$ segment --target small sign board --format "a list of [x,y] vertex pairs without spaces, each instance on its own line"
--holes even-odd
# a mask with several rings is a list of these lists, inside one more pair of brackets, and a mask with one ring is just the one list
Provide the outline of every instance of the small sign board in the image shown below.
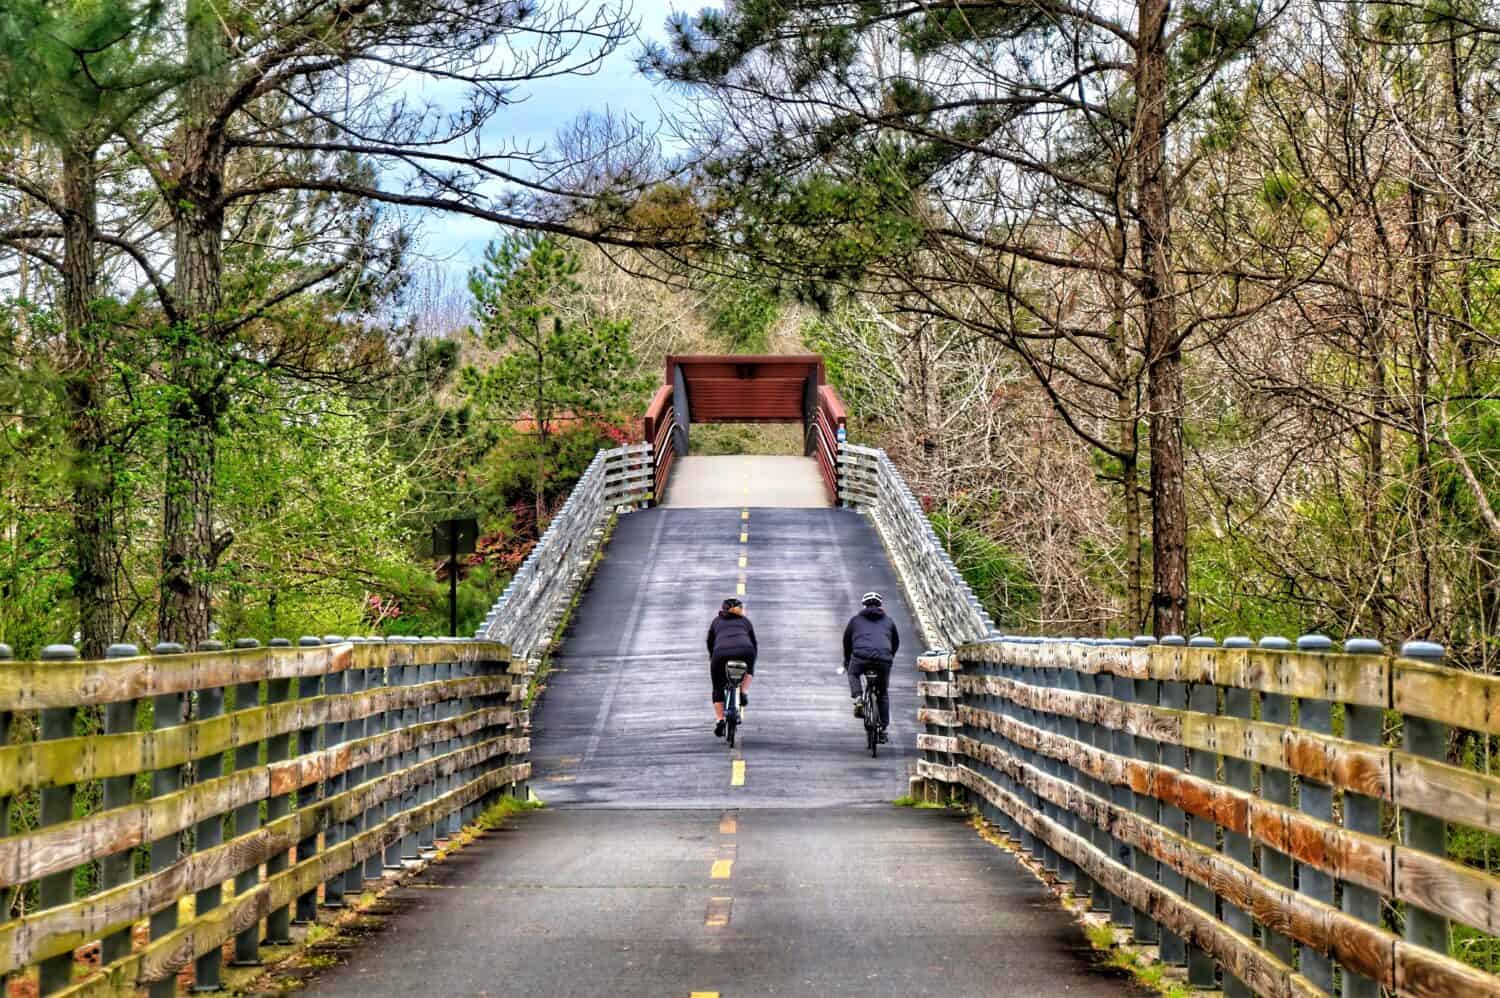
[[476,550],[478,535],[477,517],[468,516],[440,520],[433,525],[430,538],[424,548],[424,553],[432,557],[445,558],[457,555],[473,554]]

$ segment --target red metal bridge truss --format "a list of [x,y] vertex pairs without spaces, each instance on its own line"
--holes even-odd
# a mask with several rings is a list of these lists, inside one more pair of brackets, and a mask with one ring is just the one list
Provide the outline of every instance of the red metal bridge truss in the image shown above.
[[687,454],[692,423],[801,423],[804,427],[805,456],[816,458],[833,503],[837,503],[838,440],[846,425],[847,411],[833,388],[827,384],[822,357],[815,355],[742,356],[736,355],[668,356],[663,383],[652,399],[643,419],[644,440],[653,447],[655,495],[663,497],[675,457]]

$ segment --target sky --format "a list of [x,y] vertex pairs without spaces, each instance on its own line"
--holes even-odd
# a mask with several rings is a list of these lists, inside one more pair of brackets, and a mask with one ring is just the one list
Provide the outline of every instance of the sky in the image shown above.
[[[663,39],[668,16],[675,10],[695,10],[699,7],[669,0],[633,0],[633,18],[639,22],[640,38],[627,41],[610,55],[596,74],[546,80],[527,86],[528,100],[504,110],[495,123],[518,145],[552,145],[556,132],[583,113],[611,111],[628,114],[652,127],[670,113],[675,97],[667,88],[649,81],[636,70],[635,61],[648,39]],[[422,219],[421,251],[440,263],[460,282],[472,266],[480,261],[486,243],[498,236],[494,224],[464,216],[433,213]]]

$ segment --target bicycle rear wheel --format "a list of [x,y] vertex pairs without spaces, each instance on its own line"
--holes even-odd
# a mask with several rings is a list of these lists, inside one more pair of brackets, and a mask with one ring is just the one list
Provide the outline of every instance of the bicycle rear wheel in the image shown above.
[[877,698],[867,691],[864,699],[865,719],[867,738],[867,745],[873,758],[878,756],[879,719]]
[[[727,707],[726,711],[726,739],[728,747],[733,748],[735,744],[736,731],[738,724],[738,704],[726,697]],[[731,691],[730,697],[734,696]]]

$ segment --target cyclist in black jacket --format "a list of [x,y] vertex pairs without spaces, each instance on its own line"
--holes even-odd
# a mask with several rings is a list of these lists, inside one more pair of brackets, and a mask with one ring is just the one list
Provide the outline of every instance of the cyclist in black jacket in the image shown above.
[[724,688],[727,683],[726,663],[731,660],[745,661],[748,669],[740,686],[740,704],[748,704],[747,691],[753,674],[758,645],[753,625],[745,615],[742,601],[735,597],[729,597],[723,601],[721,609],[710,625],[707,635],[707,648],[711,658],[712,698],[716,719],[714,735],[722,737],[725,732]]
[[861,675],[870,670],[879,675],[873,680],[880,712],[880,741],[886,741],[885,728],[889,723],[888,681],[893,661],[900,644],[899,634],[894,623],[884,612],[882,595],[877,592],[868,592],[862,598],[862,610],[850,619],[843,636],[843,659],[853,700],[854,717],[863,717]]

